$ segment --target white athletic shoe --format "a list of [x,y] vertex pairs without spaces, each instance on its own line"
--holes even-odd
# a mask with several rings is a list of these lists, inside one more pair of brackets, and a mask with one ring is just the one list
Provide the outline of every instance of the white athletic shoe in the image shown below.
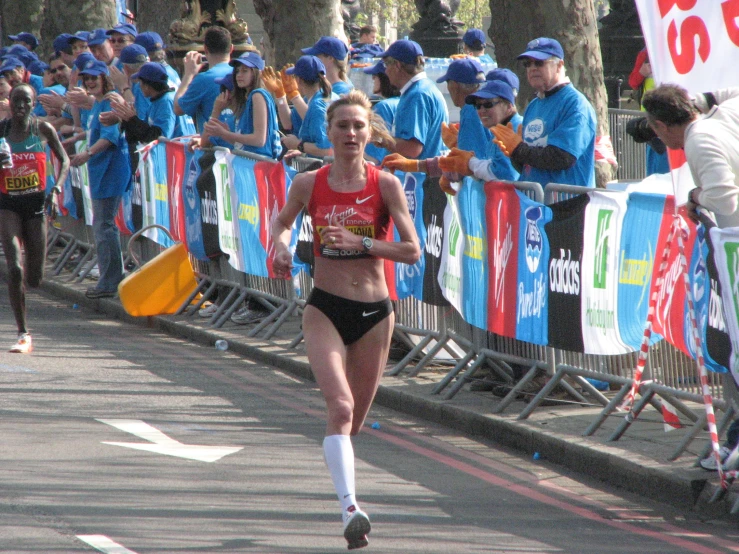
[[[699,462],[700,467],[706,470],[711,471],[718,471],[718,465],[715,458],[713,451],[706,457]],[[730,449],[724,446],[721,446],[719,451],[723,469],[726,469],[726,461],[729,456],[732,452]]]
[[211,318],[216,312],[219,308],[218,304],[212,303],[207,306],[200,309],[198,312],[199,317],[206,318]]
[[33,351],[32,338],[30,334],[26,333],[22,333],[18,335],[17,342],[10,348],[9,352],[14,353],[30,353]]
[[368,515],[354,506],[352,506],[344,513],[344,537],[347,541],[349,550],[362,548],[368,545],[368,540],[366,536],[371,530],[371,525]]

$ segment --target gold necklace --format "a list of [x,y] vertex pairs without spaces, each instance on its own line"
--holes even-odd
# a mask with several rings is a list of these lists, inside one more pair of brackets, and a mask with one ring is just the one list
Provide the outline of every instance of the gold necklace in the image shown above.
[[[333,182],[332,185],[335,188],[340,188],[341,186],[359,179],[366,179],[366,171],[364,165],[363,166],[362,171],[358,174],[351,177],[338,182]],[[328,176],[331,177],[331,175]]]

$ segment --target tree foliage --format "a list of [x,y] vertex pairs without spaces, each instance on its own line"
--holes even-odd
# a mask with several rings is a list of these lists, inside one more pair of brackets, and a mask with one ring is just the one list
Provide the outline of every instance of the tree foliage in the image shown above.
[[[397,22],[397,32],[399,38],[409,34],[413,26],[418,20],[420,16],[416,8],[415,0],[362,0],[363,15],[365,21],[372,15],[377,15],[384,19]],[[490,15],[490,6],[486,0],[461,0],[460,6],[454,17],[463,22],[463,28],[473,27],[483,29],[483,18]]]

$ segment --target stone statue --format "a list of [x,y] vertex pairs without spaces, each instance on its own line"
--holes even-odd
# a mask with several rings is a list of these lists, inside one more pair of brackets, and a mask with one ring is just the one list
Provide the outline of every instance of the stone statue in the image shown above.
[[184,2],[182,15],[180,19],[174,20],[170,26],[169,33],[171,41],[180,44],[186,44],[203,41],[203,25],[211,22],[211,17],[210,13],[201,9],[200,0],[192,0],[189,2]]
[[344,31],[349,40],[350,44],[359,41],[359,34],[360,26],[355,23],[354,20],[361,10],[361,8],[359,0],[341,0],[341,9]]
[[204,34],[207,27],[218,22],[230,32],[233,44],[249,43],[249,39],[247,22],[237,17],[235,0],[190,0],[184,2],[183,10],[181,18],[174,21],[170,26],[169,33],[171,42],[182,45],[203,41]]
[[236,12],[236,5],[235,0],[231,0],[226,3],[225,9],[220,9],[216,10],[216,20],[220,22],[230,32],[233,43],[237,44],[251,42],[249,36],[247,23],[242,19],[237,17]]
[[460,5],[460,0],[452,0],[448,1],[440,0],[415,0],[416,7],[421,17],[413,26],[411,37],[414,40],[425,37],[433,38],[444,37],[458,37],[460,26],[465,25],[460,21],[453,17]]

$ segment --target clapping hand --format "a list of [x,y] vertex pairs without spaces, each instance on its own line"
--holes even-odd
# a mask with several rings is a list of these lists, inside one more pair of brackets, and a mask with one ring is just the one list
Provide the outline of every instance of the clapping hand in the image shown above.
[[523,141],[522,135],[523,129],[521,125],[517,133],[513,130],[512,123],[509,122],[507,126],[499,124],[492,128],[491,131],[495,137],[494,141],[506,156],[510,157],[513,152]]
[[262,80],[265,87],[277,99],[285,97],[286,93],[280,76],[271,66],[266,66],[262,72]]
[[447,148],[451,149],[457,146],[458,141],[459,127],[459,123],[455,124],[447,125],[444,121],[441,124],[441,134],[442,140],[447,147]]

